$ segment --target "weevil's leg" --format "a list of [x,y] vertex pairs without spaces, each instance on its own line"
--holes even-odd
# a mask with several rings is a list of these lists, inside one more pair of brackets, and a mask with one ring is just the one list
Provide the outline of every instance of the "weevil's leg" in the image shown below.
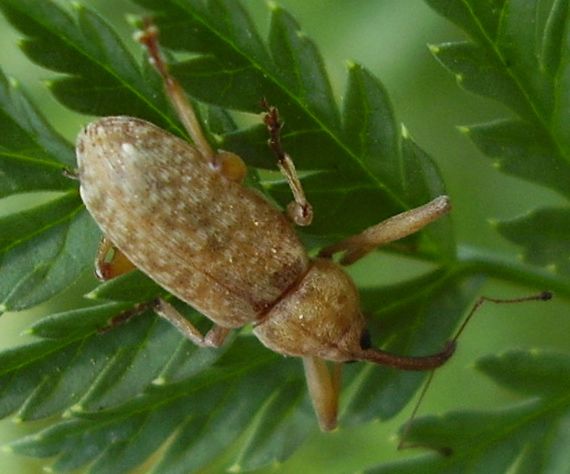
[[154,302],[145,302],[136,305],[132,309],[124,311],[117,315],[111,318],[108,325],[100,329],[99,332],[103,333],[115,327],[119,326],[123,324],[132,318],[141,314],[154,306]]
[[193,108],[178,81],[169,73],[167,65],[160,51],[158,36],[158,30],[148,19],[144,30],[138,34],[137,40],[146,47],[151,62],[163,79],[166,93],[170,101],[197,148],[208,158],[210,159],[215,167],[220,169],[224,176],[231,180],[242,181],[247,173],[247,167],[241,158],[234,153],[222,151],[218,153],[214,152],[204,134]]
[[315,357],[304,357],[303,361],[307,385],[314,409],[318,419],[319,425],[322,431],[331,431],[335,429],[337,425],[338,401],[341,372],[341,364],[333,363],[332,374],[325,360]]
[[79,171],[75,169],[67,166],[62,169],[62,174],[67,178],[73,179],[75,180],[79,180]]
[[158,38],[159,34],[158,29],[154,26],[150,20],[146,20],[145,29],[137,35],[137,40],[146,47],[151,62],[162,77],[164,82],[166,92],[172,104],[195,144],[205,155],[214,159],[215,154],[209,143],[204,135],[200,124],[192,107],[187,100],[183,90],[177,80],[171,76],[169,72],[160,50]]
[[261,105],[265,109],[264,122],[270,133],[270,138],[268,143],[275,153],[278,159],[278,167],[287,180],[295,200],[287,206],[287,215],[294,223],[300,226],[307,226],[312,222],[313,216],[313,212],[312,207],[307,200],[293,162],[288,154],[283,150],[281,142],[281,129],[283,125],[279,118],[279,114],[276,108],[271,106],[265,100],[261,100]]
[[376,248],[407,236],[416,232],[450,211],[451,207],[448,196],[442,195],[424,205],[397,215],[369,228],[364,231],[341,242],[325,248],[320,251],[319,256],[325,258],[330,258],[333,254],[344,251],[345,252],[339,263],[343,265],[348,265],[355,262]]
[[157,314],[165,319],[177,329],[181,333],[195,344],[202,347],[220,347],[228,336],[232,329],[219,326],[214,326],[205,336],[171,305],[160,297],[155,303],[154,308]]
[[[130,272],[136,268],[132,262],[117,248],[107,238],[103,237],[99,246],[95,261],[95,271],[97,278],[103,281],[109,280],[126,273]],[[111,253],[111,259],[108,258]]]

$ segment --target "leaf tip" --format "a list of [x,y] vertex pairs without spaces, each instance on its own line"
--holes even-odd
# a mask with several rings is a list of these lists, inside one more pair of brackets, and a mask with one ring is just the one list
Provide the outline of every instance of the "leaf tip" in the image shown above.
[[72,1],[70,4],[71,8],[77,11],[83,10],[85,8],[80,2]]
[[69,409],[64,412],[62,416],[65,418],[70,418],[74,416],[75,415],[80,414],[85,412],[84,406],[80,404],[75,404],[68,408]]
[[136,14],[126,14],[125,16],[125,20],[127,24],[135,28],[139,29],[141,26],[141,16]]
[[529,349],[529,354],[535,358],[539,357],[544,354],[545,354],[545,351],[542,349],[537,347],[533,347]]
[[410,140],[411,139],[411,135],[408,128],[403,124],[401,124],[401,135],[402,139],[406,140]]
[[357,68],[358,66],[356,62],[352,60],[346,60],[346,68],[349,70],[353,70]]
[[546,265],[546,269],[550,272],[555,274],[559,272],[559,267],[557,264],[551,263],[553,264],[548,264]]
[[20,89],[21,84],[20,83],[16,78],[9,76],[7,77],[9,86],[13,89]]
[[2,445],[1,447],[0,445],[0,450],[6,453],[10,454],[14,453],[14,452],[13,448],[9,445]]
[[471,127],[467,126],[458,126],[456,127],[459,132],[465,135],[470,135],[471,131]]
[[93,300],[97,300],[98,298],[97,293],[97,289],[94,290],[85,294],[84,297],[87,299]]
[[267,2],[267,6],[270,11],[273,12],[280,10],[280,9],[279,5],[275,2],[270,0],[270,1]]
[[428,48],[430,52],[436,56],[438,55],[440,51],[440,47],[437,45],[432,44],[428,44]]
[[166,378],[161,376],[156,378],[152,381],[152,384],[158,386],[162,386],[166,385]]
[[42,80],[41,83],[44,87],[51,91],[54,87],[55,85],[55,81],[51,80]]
[[238,473],[243,472],[243,468],[240,464],[236,463],[227,468],[227,472],[232,473]]
[[22,416],[18,415],[17,415],[13,417],[12,421],[16,424],[22,424],[26,421],[25,420]]

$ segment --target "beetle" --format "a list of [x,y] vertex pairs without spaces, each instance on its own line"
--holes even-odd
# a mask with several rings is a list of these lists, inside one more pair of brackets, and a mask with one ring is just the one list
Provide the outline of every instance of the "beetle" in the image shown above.
[[[423,206],[399,214],[339,243],[322,249],[316,258],[309,257],[292,224],[309,225],[312,219],[312,209],[306,198],[290,157],[283,151],[280,140],[281,124],[277,110],[264,102],[264,120],[270,132],[270,145],[278,157],[278,165],[290,185],[294,199],[284,215],[257,192],[242,185],[247,169],[241,158],[230,152],[213,150],[205,137],[198,120],[180,85],[170,74],[159,50],[157,29],[149,22],[139,38],[165,85],[165,91],[193,141],[193,145],[143,120],[124,116],[105,117],[87,125],[79,134],[76,147],[81,198],[104,235],[96,260],[97,275],[102,279],[109,279],[136,267],[178,298],[192,306],[213,321],[213,327],[205,336],[164,299],[157,299],[153,309],[198,346],[219,347],[233,329],[252,323],[254,333],[265,346],[280,354],[302,358],[310,395],[321,429],[327,431],[336,428],[341,362],[364,361],[405,370],[425,371],[434,369],[446,362],[455,350],[455,338],[439,352],[428,356],[412,357],[397,355],[372,347],[361,309],[356,285],[342,267],[358,260],[375,248],[414,233],[450,211],[448,196],[439,196]],[[333,262],[331,256],[344,251],[340,264]],[[333,362],[333,370],[328,369],[327,361]]]

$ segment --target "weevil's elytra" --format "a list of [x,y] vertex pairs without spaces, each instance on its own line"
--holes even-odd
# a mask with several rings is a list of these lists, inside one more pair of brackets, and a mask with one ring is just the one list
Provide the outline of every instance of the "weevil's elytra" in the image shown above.
[[257,319],[261,311],[270,306],[306,272],[309,264],[307,255],[290,223],[260,195],[225,177],[198,151],[186,142],[146,122],[128,117],[106,117],[87,126],[78,139],[78,159],[82,198],[108,239],[130,258],[136,266],[178,297],[191,304],[221,326],[238,327]]
[[[157,312],[197,345],[215,347],[221,345],[230,330],[252,322],[256,336],[268,347],[281,354],[302,357],[310,394],[322,430],[331,430],[336,426],[340,370],[337,363],[330,372],[325,361],[342,362],[360,360],[407,370],[431,370],[443,364],[454,353],[455,339],[434,355],[415,357],[392,354],[370,346],[356,286],[341,266],[330,259],[333,254],[344,251],[343,265],[354,262],[376,247],[414,233],[450,211],[449,197],[441,196],[422,206],[397,215],[339,243],[321,250],[319,258],[309,258],[289,220],[256,192],[241,185],[246,168],[239,157],[227,152],[213,152],[178,82],[171,76],[159,52],[156,29],[150,23],[140,37],[165,84],[165,89],[195,145],[191,145],[147,122],[131,117],[106,117],[89,124],[78,136],[77,149],[81,195],[87,208],[106,236],[97,258],[98,274],[113,276],[130,267],[129,261],[177,297],[196,308],[216,324],[205,336],[163,299],[158,299],[154,306]],[[270,144],[278,159],[278,165],[289,184],[295,201],[287,207],[287,217],[299,225],[310,225],[312,212],[290,157],[282,150],[279,133],[281,125],[277,111],[263,102],[266,111],[264,121],[270,132]],[[118,257],[102,265],[110,242],[119,250]]]

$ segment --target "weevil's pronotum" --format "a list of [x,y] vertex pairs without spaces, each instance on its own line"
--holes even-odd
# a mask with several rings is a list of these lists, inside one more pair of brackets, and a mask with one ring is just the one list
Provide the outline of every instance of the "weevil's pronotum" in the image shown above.
[[[441,195],[425,205],[393,217],[345,241],[322,250],[317,258],[309,258],[291,224],[308,225],[312,218],[312,209],[307,201],[291,160],[280,148],[278,111],[266,105],[265,121],[271,133],[271,145],[279,158],[279,167],[289,182],[294,198],[285,216],[258,193],[241,185],[246,169],[242,159],[229,152],[212,150],[191,107],[178,83],[169,73],[158,49],[157,31],[150,23],[140,37],[165,84],[166,91],[193,141],[192,145],[142,120],[126,116],[105,117],[86,126],[77,139],[77,155],[82,199],[105,235],[97,260],[98,275],[109,278],[136,267],[180,299],[194,307],[214,322],[213,328],[204,336],[168,303],[160,298],[154,309],[197,345],[218,347],[232,329],[253,323],[254,332],[264,345],[279,353],[303,358],[309,390],[321,428],[329,431],[337,425],[339,363],[358,360],[408,370],[431,370],[443,364],[455,350],[455,339],[448,343],[441,352],[429,356],[411,357],[396,355],[371,347],[355,284],[340,266],[329,258],[336,252],[345,252],[341,264],[352,263],[377,247],[416,232],[450,210],[449,197]],[[105,258],[111,248],[117,249],[111,261],[106,263]],[[331,372],[326,361],[332,361],[335,367]]]

